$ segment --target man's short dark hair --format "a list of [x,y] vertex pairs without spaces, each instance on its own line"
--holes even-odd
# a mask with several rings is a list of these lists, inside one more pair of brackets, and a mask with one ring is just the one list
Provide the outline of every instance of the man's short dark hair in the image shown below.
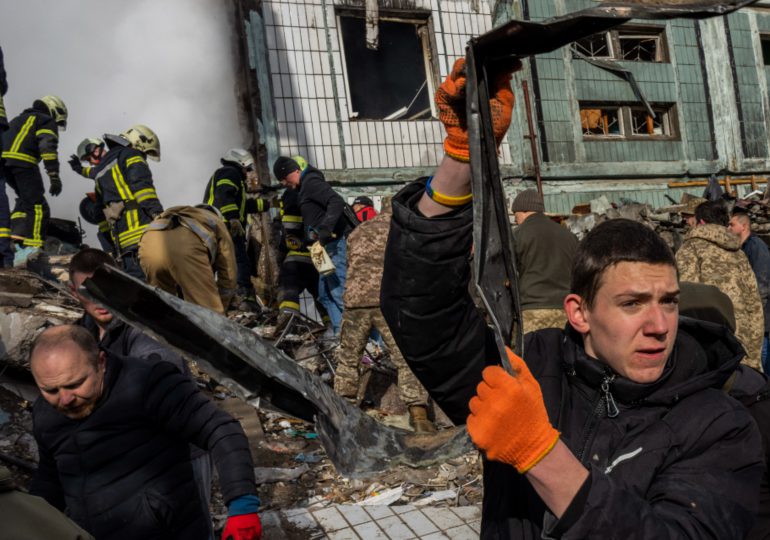
[[729,225],[729,216],[725,205],[720,201],[708,201],[699,205],[695,210],[695,217],[698,224],[702,221],[706,224],[715,224],[725,226]]
[[732,218],[739,218],[737,219],[746,225],[750,225],[751,221],[751,217],[745,209],[735,207],[732,213]]
[[607,269],[621,262],[631,262],[668,265],[676,269],[676,262],[672,251],[657,233],[643,224],[627,219],[612,219],[600,224],[588,233],[578,246],[572,271],[571,292],[580,296],[588,307],[592,306],[596,294],[601,284],[602,277]]
[[40,333],[35,339],[32,344],[29,356],[31,362],[35,352],[39,348],[48,349],[60,345],[65,341],[71,341],[81,350],[86,353],[89,361],[94,367],[98,365],[98,361],[100,350],[98,344],[93,336],[88,330],[81,326],[77,325],[63,325],[49,328]]
[[74,255],[69,264],[69,270],[70,280],[75,273],[93,274],[99,266],[106,265],[116,267],[115,261],[111,255],[101,250],[90,248],[85,248]]

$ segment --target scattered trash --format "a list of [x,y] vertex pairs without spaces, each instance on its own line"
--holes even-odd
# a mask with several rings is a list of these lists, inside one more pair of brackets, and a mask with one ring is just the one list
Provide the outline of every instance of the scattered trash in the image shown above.
[[303,463],[318,463],[323,459],[322,456],[316,454],[312,454],[298,453],[294,458],[295,461]]
[[364,506],[387,506],[392,504],[400,499],[404,492],[403,487],[400,486],[395,488],[390,489],[380,492],[375,492],[375,494],[359,502],[358,504]]
[[254,470],[257,484],[270,483],[285,481],[292,481],[297,479],[309,470],[308,464],[302,464],[301,466],[294,468],[281,468],[255,467]]
[[425,497],[417,500],[412,503],[415,506],[421,507],[422,506],[432,505],[436,503],[441,501],[452,500],[456,499],[457,495],[457,490],[444,490],[430,493]]

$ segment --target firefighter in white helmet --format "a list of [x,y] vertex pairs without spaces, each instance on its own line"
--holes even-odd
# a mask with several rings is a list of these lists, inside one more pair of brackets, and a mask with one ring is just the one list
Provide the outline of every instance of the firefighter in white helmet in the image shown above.
[[157,135],[145,125],[135,125],[118,135],[105,134],[104,139],[108,148],[107,152],[91,173],[95,179],[97,199],[110,226],[116,256],[124,271],[140,279],[144,279],[144,274],[138,260],[138,243],[150,222],[164,210],[156,192],[151,172],[146,161],[148,157],[156,161],[160,159],[160,143]]
[[233,148],[226,151],[220,160],[222,165],[211,176],[204,192],[203,203],[217,208],[222,215],[234,243],[238,270],[238,296],[245,299],[254,297],[254,291],[250,276],[256,273],[256,261],[251,260],[248,254],[246,229],[248,225],[247,215],[267,211],[270,207],[270,201],[259,198],[252,198],[246,195],[258,184],[254,157],[248,150],[241,148]]

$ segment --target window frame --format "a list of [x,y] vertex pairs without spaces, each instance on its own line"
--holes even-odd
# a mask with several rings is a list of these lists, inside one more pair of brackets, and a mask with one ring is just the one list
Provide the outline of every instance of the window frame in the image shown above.
[[[638,103],[579,101],[578,106],[578,119],[582,134],[582,140],[591,142],[610,141],[676,141],[681,140],[681,133],[679,128],[676,103],[650,103],[654,112],[661,117],[661,123],[664,129],[670,133],[648,135],[644,134],[634,133],[632,111],[647,111],[644,107]],[[620,111],[618,115],[621,133],[604,135],[596,134],[587,134],[582,126],[582,119],[580,112],[586,109],[616,109]]]
[[[428,93],[428,101],[430,108],[430,119],[438,119],[438,111],[433,98],[438,85],[436,45],[434,37],[433,20],[431,12],[418,11],[410,13],[390,13],[380,10],[379,21],[391,22],[415,25],[421,43],[427,89],[423,90]],[[403,117],[390,120],[383,118],[360,118],[357,111],[353,110],[352,96],[345,52],[345,42],[342,31],[341,18],[346,17],[359,19],[363,22],[366,18],[363,10],[352,8],[337,8],[335,12],[336,29],[339,46],[343,79],[346,93],[345,97],[348,121],[388,122],[393,121],[424,121],[429,118],[412,119]]]
[[[622,62],[645,63],[655,64],[664,63],[670,63],[669,48],[666,26],[644,25],[625,25],[615,29],[603,32],[607,37],[611,56],[589,56],[584,54],[576,49],[578,41],[571,45],[571,52],[581,54],[587,58]],[[659,40],[656,52],[657,59],[651,61],[641,60],[625,59],[621,58],[621,40],[626,37],[630,38],[633,37],[641,38],[648,37],[653,37]],[[600,33],[600,31],[585,38],[586,39]]]

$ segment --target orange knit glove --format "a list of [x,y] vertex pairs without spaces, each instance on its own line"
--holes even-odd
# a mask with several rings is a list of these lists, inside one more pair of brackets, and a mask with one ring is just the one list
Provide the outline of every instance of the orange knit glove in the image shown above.
[[[460,57],[455,63],[450,73],[435,93],[435,102],[439,111],[439,118],[445,127],[447,135],[444,141],[444,148],[447,155],[459,161],[469,162],[469,148],[466,117],[465,84],[466,84],[465,59]],[[494,92],[490,104],[493,127],[496,145],[499,145],[510,124],[514,102],[514,96],[510,85],[511,73],[521,68],[521,63],[516,61],[500,73],[496,78],[493,85]]]
[[490,366],[483,370],[483,381],[477,386],[477,394],[469,403],[471,413],[467,420],[467,429],[475,445],[486,454],[488,459],[512,465],[522,474],[532,468],[552,450],[559,438],[559,432],[551,426],[544,404],[540,387],[522,359],[507,349],[509,359],[516,376],[510,376],[501,366]]

